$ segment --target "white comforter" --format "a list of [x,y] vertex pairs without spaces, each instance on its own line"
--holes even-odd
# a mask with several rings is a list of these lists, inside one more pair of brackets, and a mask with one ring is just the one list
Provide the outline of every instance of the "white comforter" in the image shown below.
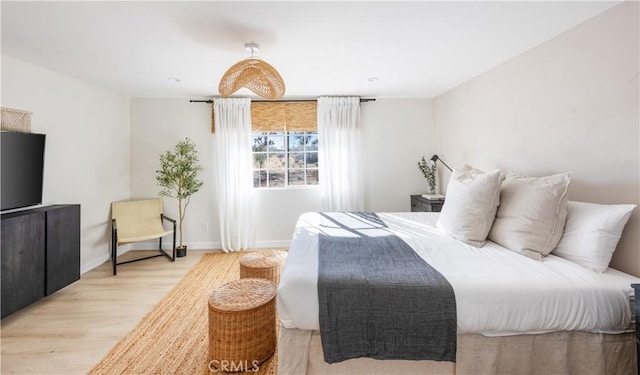
[[[458,333],[480,333],[486,335],[506,335],[564,330],[580,330],[593,332],[614,333],[629,331],[631,316],[629,298],[632,293],[631,283],[639,283],[640,279],[610,268],[606,272],[599,274],[559,257],[548,255],[541,263],[508,250],[492,242],[487,242],[484,247],[476,248],[451,238],[435,227],[438,213],[378,213],[379,217],[388,225],[390,230],[407,242],[422,258],[446,277],[455,291],[457,310]],[[318,232],[339,235],[346,234],[317,213],[306,213],[299,218],[278,289],[278,312],[283,325],[288,328],[319,330],[317,282],[318,268]],[[375,235],[375,230],[368,230],[367,235]],[[368,229],[358,222],[364,232]]]

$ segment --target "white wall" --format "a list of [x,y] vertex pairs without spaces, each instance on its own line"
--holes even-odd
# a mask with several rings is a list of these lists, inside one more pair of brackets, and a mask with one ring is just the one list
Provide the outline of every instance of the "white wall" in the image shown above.
[[2,80],[1,99],[2,106],[32,111],[32,132],[47,134],[45,157],[43,204],[81,204],[81,268],[84,272],[106,261],[109,256],[110,226],[110,202],[129,198],[130,192],[129,153],[129,102],[128,98],[86,83],[6,56],[2,56],[1,76]]
[[[218,220],[213,193],[211,137],[210,126],[210,105],[205,103],[190,103],[187,98],[173,99],[156,99],[134,98],[131,101],[131,193],[133,198],[158,197],[160,189],[155,182],[156,171],[159,167],[159,158],[161,154],[173,148],[177,142],[187,137],[193,140],[196,145],[201,163],[205,168],[200,177],[204,182],[203,188],[192,196],[183,227],[184,242],[191,248],[219,248]],[[178,220],[178,209],[177,200],[170,198],[164,198],[165,213]],[[208,222],[208,231],[201,231],[201,222]],[[133,247],[140,248],[140,244]]]
[[[639,2],[626,2],[436,98],[434,107],[438,152],[450,165],[461,165],[466,162],[482,169],[498,168],[515,170],[532,175],[542,175],[567,171],[573,171],[569,199],[601,203],[640,203],[639,36]],[[611,264],[618,269],[640,276],[640,209],[635,209]]]
[[[219,231],[213,187],[213,180],[210,123],[210,106],[202,103],[191,103],[186,99],[168,99],[136,98],[131,101],[131,191],[133,198],[157,196],[159,190],[155,183],[155,171],[158,167],[158,156],[184,137],[191,137],[197,145],[205,170],[201,176],[205,183],[202,190],[193,197],[185,225],[185,242],[192,248],[219,248]],[[362,110],[365,168],[365,209],[380,211],[408,211],[410,207],[409,194],[426,193],[426,181],[417,168],[417,163],[422,155],[430,155],[435,151],[432,120],[431,101],[427,99],[380,99],[375,102],[363,103]],[[253,210],[256,227],[256,247],[286,246],[291,239],[296,221],[301,213],[320,210],[319,190],[316,186],[285,189],[254,189],[252,199]],[[177,216],[177,202],[165,198],[166,213]],[[209,222],[209,231],[201,231],[201,222]]]
[[436,150],[431,99],[419,98],[421,99],[382,99],[362,104],[363,137],[365,152],[364,156],[365,174],[365,209],[369,211],[388,212],[410,211],[410,194],[425,194],[427,190],[427,181],[416,165],[423,155],[428,159]]

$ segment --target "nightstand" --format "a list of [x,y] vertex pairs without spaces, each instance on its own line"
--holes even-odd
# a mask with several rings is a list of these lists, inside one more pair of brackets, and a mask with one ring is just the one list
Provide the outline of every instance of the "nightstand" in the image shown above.
[[631,308],[635,308],[635,331],[636,339],[637,361],[637,366],[638,374],[640,374],[640,284],[631,284],[635,291],[635,306]]
[[440,199],[436,200],[426,198],[421,195],[411,195],[411,212],[440,212],[444,203],[444,199]]

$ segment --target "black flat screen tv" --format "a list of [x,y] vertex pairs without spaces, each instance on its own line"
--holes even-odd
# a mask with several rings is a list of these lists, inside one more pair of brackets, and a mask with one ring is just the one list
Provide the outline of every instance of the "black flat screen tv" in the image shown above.
[[9,132],[3,131],[0,134],[0,206],[2,211],[42,204],[45,140],[45,134]]

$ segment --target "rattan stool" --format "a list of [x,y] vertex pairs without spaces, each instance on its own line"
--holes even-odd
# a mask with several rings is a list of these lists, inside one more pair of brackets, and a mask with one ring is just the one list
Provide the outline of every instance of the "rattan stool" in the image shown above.
[[247,278],[230,282],[212,291],[208,302],[210,367],[215,370],[250,371],[273,355],[276,347],[276,307],[275,303],[276,287],[272,282],[262,279]]
[[280,276],[280,272],[286,258],[286,252],[277,250],[270,250],[268,251],[258,251],[252,252],[244,256],[240,260],[240,278],[261,278],[271,280],[277,287],[279,284]]

